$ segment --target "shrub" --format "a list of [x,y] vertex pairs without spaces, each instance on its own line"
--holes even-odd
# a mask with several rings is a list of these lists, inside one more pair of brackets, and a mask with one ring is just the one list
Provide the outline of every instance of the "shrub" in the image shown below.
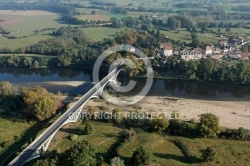
[[111,160],[111,166],[125,166],[124,161],[119,158],[121,157],[116,157],[112,159]]
[[136,133],[132,128],[129,130],[126,129],[121,132],[121,136],[123,137],[125,141],[131,141],[136,135]]
[[112,119],[114,123],[120,124],[122,122],[123,118],[122,111],[121,110],[116,108],[116,110],[115,108],[112,112]]
[[88,122],[87,120],[86,125],[84,129],[84,133],[87,135],[93,132],[94,128],[92,123],[89,121]]
[[78,135],[75,134],[71,135],[73,134],[69,135],[69,140],[74,141],[78,139]]
[[202,114],[200,118],[200,122],[199,129],[202,136],[206,138],[212,138],[217,137],[217,136],[220,132],[221,131],[219,125],[219,119],[216,115],[209,113],[205,114]]
[[140,147],[136,149],[133,153],[131,160],[131,164],[134,166],[144,166],[149,164],[150,160],[150,153],[142,146],[140,146]]
[[169,123],[168,119],[167,119],[163,116],[160,117],[152,120],[152,125],[155,130],[160,133],[166,130],[169,125]]
[[202,159],[207,162],[210,161],[214,161],[215,160],[217,156],[217,152],[215,151],[216,150],[210,147],[205,148],[207,149],[202,150]]

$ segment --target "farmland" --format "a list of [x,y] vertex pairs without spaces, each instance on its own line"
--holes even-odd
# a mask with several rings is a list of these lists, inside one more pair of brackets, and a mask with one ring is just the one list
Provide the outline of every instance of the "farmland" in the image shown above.
[[[9,39],[5,38],[2,36],[0,36],[0,46],[1,48],[8,47],[6,48],[16,49],[22,47],[23,47],[36,43],[41,40],[45,40],[53,37],[48,34],[52,32],[51,30],[44,31],[41,30],[48,28],[58,28],[63,26],[67,26],[67,24],[64,24],[60,23],[60,15],[54,13],[42,11],[6,11],[2,10],[1,12],[0,10],[0,18],[6,20],[2,22],[0,22],[0,26],[1,26],[9,31],[11,35],[17,37],[17,39]],[[36,34],[33,34],[35,30],[39,31],[43,31]]]

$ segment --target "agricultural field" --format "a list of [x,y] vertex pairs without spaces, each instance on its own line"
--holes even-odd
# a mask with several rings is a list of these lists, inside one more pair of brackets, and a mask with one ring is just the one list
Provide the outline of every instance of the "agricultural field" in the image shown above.
[[58,28],[64,26],[69,26],[66,24],[62,24],[60,21],[60,15],[58,14],[53,13],[44,11],[17,11],[5,10],[1,10],[0,13],[0,19],[4,19],[6,21],[0,22],[0,26],[9,31],[11,35],[17,37],[17,39],[7,39],[2,36],[0,36],[0,46],[1,48],[8,47],[6,48],[16,49],[22,47],[23,47],[36,43],[41,40],[45,40],[53,37],[49,35],[52,31],[53,30],[49,30],[41,32],[37,34],[34,33],[35,30],[40,31],[47,28]]
[[[106,21],[110,21],[110,18],[114,17],[115,18],[120,19],[124,17],[127,17],[127,15],[119,13],[114,13],[110,11],[104,10],[95,9],[83,8],[76,8],[76,11],[80,13],[82,15],[78,15],[74,16],[82,20],[88,19],[89,20],[97,20]],[[93,11],[97,12],[94,14],[92,14],[92,10]]]
[[[193,139],[189,138],[160,135],[156,133],[150,133],[135,129],[137,135],[132,140],[125,143],[118,148],[118,152],[121,158],[125,160],[128,164],[134,150],[141,145],[147,148],[152,155],[151,165],[159,164],[163,166],[179,166],[190,165],[190,164],[199,166],[200,165],[208,165],[206,164],[215,165],[219,164],[222,165],[229,165],[232,163],[236,163],[239,165],[245,165],[250,159],[250,146],[247,142],[241,141],[234,141],[214,139],[209,139],[197,138]],[[89,141],[97,147],[99,153],[105,155],[115,143],[119,145],[119,134],[123,129],[123,128],[115,126],[110,123],[105,123],[94,121],[90,121],[94,126],[94,132],[89,135],[83,135],[84,123],[82,122],[78,122],[74,124],[69,124],[62,128],[56,135],[49,146],[49,150],[55,150],[60,153],[61,153],[68,149],[76,143],[85,140]],[[206,148],[207,146],[211,146],[216,149],[218,153],[218,157],[215,161],[208,163],[203,163],[201,159],[201,150]],[[171,140],[177,140],[187,148],[187,152],[183,152],[183,149],[181,149]],[[71,140],[73,135],[77,135],[76,140]],[[193,157],[188,157],[186,153]]]

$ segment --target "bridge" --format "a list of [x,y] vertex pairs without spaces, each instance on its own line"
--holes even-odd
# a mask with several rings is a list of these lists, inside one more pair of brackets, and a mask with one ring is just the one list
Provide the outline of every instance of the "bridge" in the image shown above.
[[17,156],[7,165],[10,166],[21,166],[27,162],[38,157],[39,157],[42,152],[46,151],[51,141],[58,130],[67,123],[76,122],[85,104],[89,99],[98,97],[99,96],[103,93],[103,90],[107,83],[112,82],[113,84],[116,80],[116,78],[119,73],[123,68],[124,64],[122,61],[118,66],[114,69],[105,77],[85,94],[73,105],[62,115],[50,126],[40,135],[27,147]]

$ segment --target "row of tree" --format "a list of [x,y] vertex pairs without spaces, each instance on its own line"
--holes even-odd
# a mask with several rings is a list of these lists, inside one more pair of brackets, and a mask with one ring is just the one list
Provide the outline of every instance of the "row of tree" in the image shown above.
[[224,82],[233,83],[246,84],[250,84],[250,62],[247,60],[243,60],[239,62],[234,65],[217,61],[210,58],[198,60],[199,61],[191,61],[185,62],[187,61],[180,60],[179,61],[177,57],[173,57],[168,59],[168,60],[165,64],[165,71],[168,72],[172,72],[180,74],[187,74],[187,76],[191,79],[201,80],[204,81],[211,81]]

